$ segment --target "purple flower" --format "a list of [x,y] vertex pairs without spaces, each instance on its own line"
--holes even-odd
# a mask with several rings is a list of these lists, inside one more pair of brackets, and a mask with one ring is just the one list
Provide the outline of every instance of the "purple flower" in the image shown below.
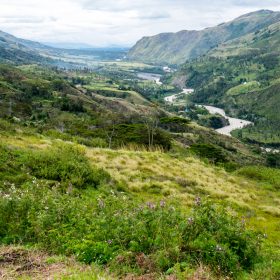
[[113,242],[112,240],[108,240],[107,242],[110,246]]
[[196,206],[200,206],[201,204],[201,198],[200,197],[196,197],[195,200],[195,204]]
[[147,207],[153,210],[157,207],[156,206],[155,204],[151,202],[147,202]]
[[192,225],[194,223],[194,219],[191,217],[187,219],[188,223],[188,224]]
[[160,201],[160,205],[163,209],[166,205],[166,202],[163,200]]

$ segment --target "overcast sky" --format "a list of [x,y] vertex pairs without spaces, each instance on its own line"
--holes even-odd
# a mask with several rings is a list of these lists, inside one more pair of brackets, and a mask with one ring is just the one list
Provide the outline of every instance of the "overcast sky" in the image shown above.
[[162,32],[173,32],[185,29],[200,29],[218,24],[232,19],[245,13],[261,9],[268,9],[280,11],[280,0],[166,0],[0,0],[0,30],[8,32],[19,37],[44,42],[72,42],[86,43],[95,46],[103,46],[116,45],[131,46],[143,36],[153,35]]

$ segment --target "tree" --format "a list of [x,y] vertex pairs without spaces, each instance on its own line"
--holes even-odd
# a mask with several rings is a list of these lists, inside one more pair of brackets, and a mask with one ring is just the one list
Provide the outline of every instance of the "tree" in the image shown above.
[[146,129],[147,127],[148,140],[149,150],[154,144],[154,137],[158,128],[159,121],[158,117],[154,115],[149,115],[151,116],[147,116],[144,118],[144,122]]

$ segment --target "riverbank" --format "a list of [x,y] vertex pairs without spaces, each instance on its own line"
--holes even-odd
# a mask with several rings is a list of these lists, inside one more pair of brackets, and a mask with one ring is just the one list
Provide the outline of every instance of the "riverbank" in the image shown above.
[[[217,131],[217,132],[224,135],[231,136],[232,131],[237,129],[241,129],[249,125],[252,125],[253,123],[249,121],[241,119],[231,117],[227,116],[224,110],[220,108],[212,106],[204,105],[197,105],[203,107],[211,114],[218,114],[222,116],[229,121],[229,125],[226,126],[215,130]],[[193,89],[189,89],[185,88],[181,93],[168,96],[164,98],[165,102],[171,103],[175,102],[175,101],[180,95],[185,94],[187,95],[193,93],[194,91]]]
[[137,77],[144,80],[154,81],[156,84],[161,85],[163,84],[160,80],[162,76],[163,75],[151,73],[147,73],[143,72],[144,73],[137,73]]
[[226,115],[225,111],[223,109],[212,106],[204,105],[200,105],[200,106],[205,108],[210,114],[219,114],[228,120],[229,124],[229,125],[222,128],[217,129],[216,131],[221,134],[225,135],[230,136],[232,131],[237,129],[241,129],[249,125],[253,125],[253,123],[249,121],[241,119],[235,118],[230,117]]
[[183,92],[180,92],[180,93],[165,97],[164,100],[167,102],[173,103],[179,96],[183,94],[187,95],[192,93],[195,91],[192,89],[186,88],[181,91]]

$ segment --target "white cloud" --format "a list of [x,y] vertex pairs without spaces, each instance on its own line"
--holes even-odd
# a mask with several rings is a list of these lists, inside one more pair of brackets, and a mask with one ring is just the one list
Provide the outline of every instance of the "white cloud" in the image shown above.
[[20,37],[45,42],[74,42],[85,43],[97,46],[102,46],[114,44],[125,45],[131,45],[143,36],[151,35],[163,32],[178,31],[184,29],[200,29],[230,20],[242,14],[263,8],[276,10],[280,10],[280,5],[279,0],[267,0],[261,2],[257,0],[214,0],[210,1],[206,0],[152,0],[0,0],[0,29]]

